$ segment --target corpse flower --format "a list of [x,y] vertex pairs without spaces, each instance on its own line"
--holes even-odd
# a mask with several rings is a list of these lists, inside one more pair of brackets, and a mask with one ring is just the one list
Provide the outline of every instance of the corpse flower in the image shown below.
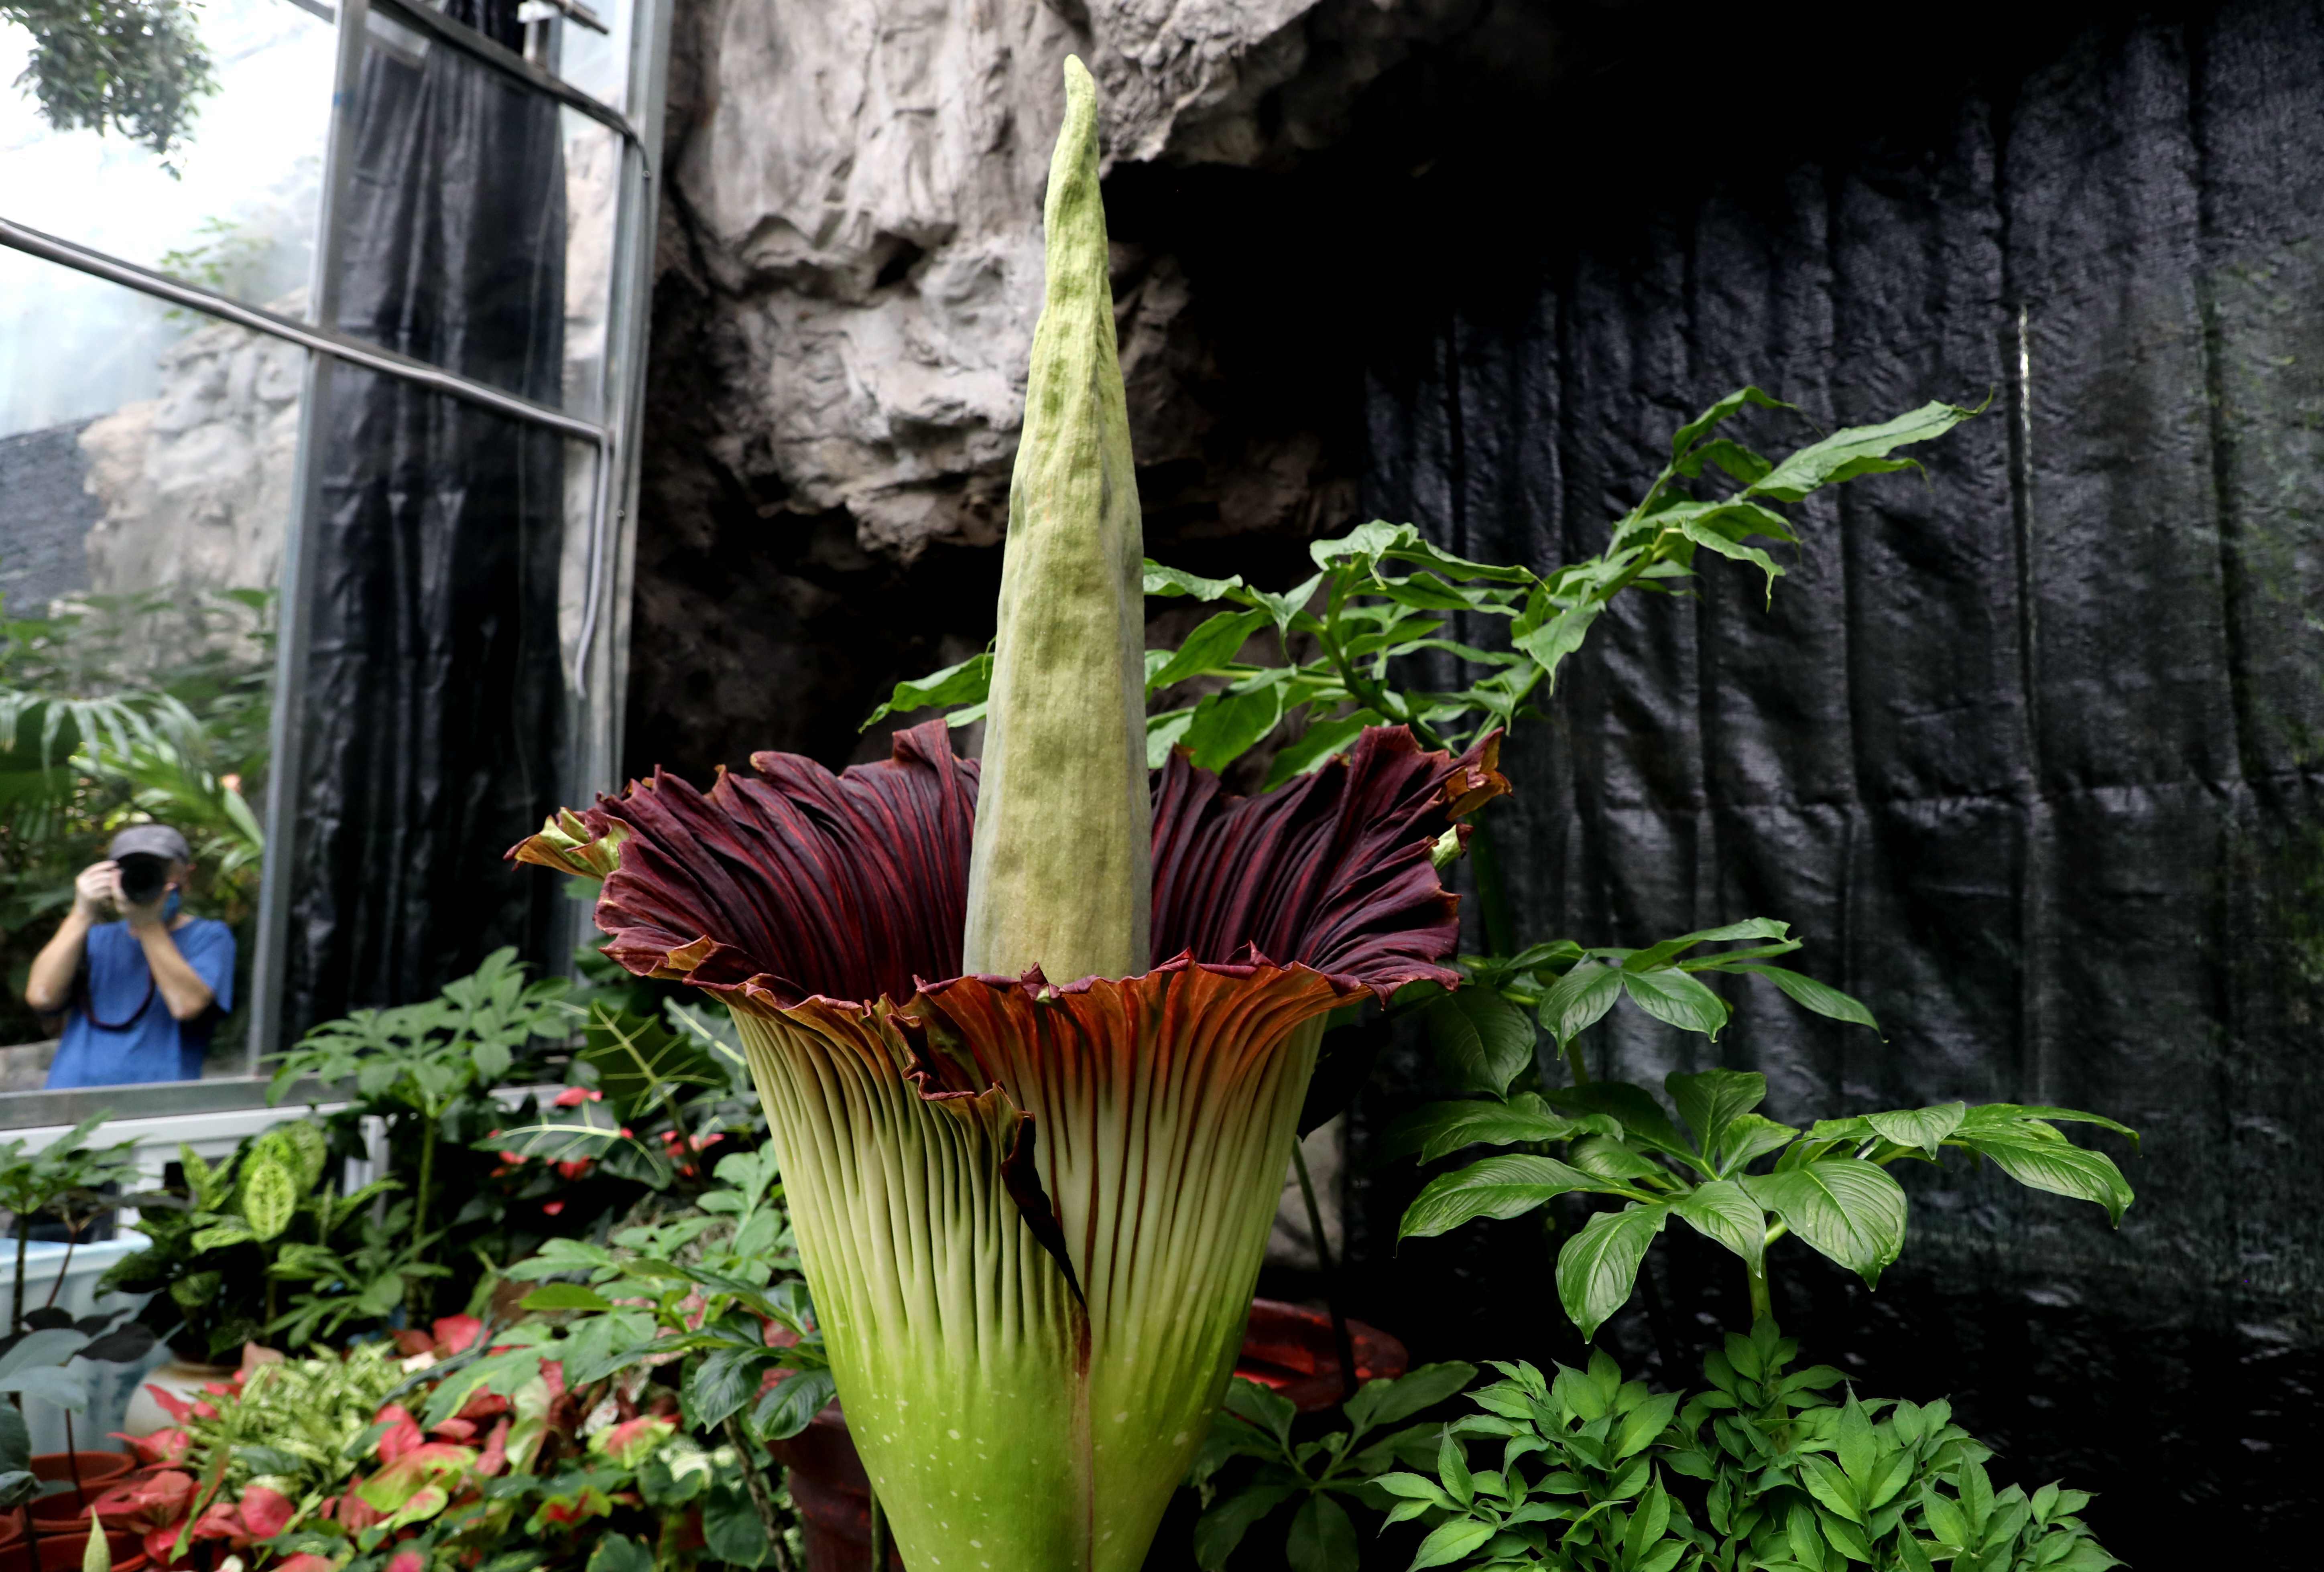
[[719,996],[733,1014],[767,1110],[802,1258],[853,1434],[907,1562],[914,1568],[1069,1572],[1137,1567],[1229,1381],[1327,1013],[1421,979],[1452,985],[1457,914],[1431,855],[1451,822],[1503,789],[1491,740],[1462,758],[1422,751],[1400,728],[1367,731],[1348,756],[1260,797],[1238,797],[1181,755],[1149,775],[1144,749],[1142,548],[1106,264],[1093,84],[1077,60],[1066,63],[1067,107],[1047,193],[1047,282],[1013,490],[982,765],[954,757],[941,721],[899,735],[889,760],[833,775],[808,759],[769,752],[702,792],[662,772],[584,813],[563,812],[512,855],[604,881],[595,912],[611,955],[637,974],[686,981]]

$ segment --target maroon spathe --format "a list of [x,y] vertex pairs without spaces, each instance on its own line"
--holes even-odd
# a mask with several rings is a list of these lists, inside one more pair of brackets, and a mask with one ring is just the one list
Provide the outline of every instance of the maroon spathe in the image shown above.
[[[901,999],[959,972],[977,782],[976,762],[954,757],[942,721],[897,735],[891,759],[833,774],[798,755],[754,754],[755,779],[721,772],[706,794],[661,772],[581,815],[593,839],[620,828],[619,865],[606,878],[595,915],[612,956],[634,973],[679,979],[717,992],[734,1007],[772,1014],[816,997],[848,1004]],[[1403,728],[1372,728],[1347,756],[1260,796],[1238,797],[1180,753],[1154,776],[1152,949],[1158,963],[1300,968],[1323,975],[1338,991],[1389,993],[1408,981],[1459,979],[1443,962],[1457,945],[1457,898],[1442,887],[1430,852],[1448,823],[1508,788],[1496,768],[1498,733],[1460,758],[1421,750]],[[511,852],[521,860],[589,873],[541,836]]]

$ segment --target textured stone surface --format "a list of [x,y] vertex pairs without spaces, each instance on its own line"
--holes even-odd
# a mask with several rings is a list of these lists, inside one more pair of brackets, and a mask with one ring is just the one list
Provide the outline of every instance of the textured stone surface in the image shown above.
[[[1258,535],[1294,541],[1346,524],[1355,505],[1353,467],[1308,408],[1327,379],[1303,382],[1288,351],[1237,369],[1221,363],[1219,340],[1264,345],[1266,325],[1226,324],[1175,238],[1190,228],[1214,241],[1240,225],[1213,205],[1224,199],[1269,224],[1268,190],[1218,180],[1278,180],[1342,133],[1360,89],[1433,36],[1471,26],[1484,0],[1068,0],[973,6],[945,0],[833,0],[812,7],[703,0],[677,15],[632,666],[629,758],[696,771],[771,745],[845,758],[848,711],[892,679],[972,652],[988,635],[992,577],[1040,285],[1039,207],[1065,54],[1079,53],[1101,81],[1118,317],[1149,542]],[[1230,269],[1265,280],[1246,312],[1291,317],[1264,296],[1300,286],[1284,247],[1260,243]],[[833,712],[804,713],[807,689]]]

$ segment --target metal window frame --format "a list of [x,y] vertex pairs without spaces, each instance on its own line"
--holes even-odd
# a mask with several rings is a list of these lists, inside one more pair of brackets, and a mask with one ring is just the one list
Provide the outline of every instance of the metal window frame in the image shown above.
[[[478,405],[591,446],[595,457],[581,628],[569,679],[576,723],[561,770],[574,799],[614,786],[622,740],[641,430],[671,0],[632,0],[626,101],[640,111],[635,122],[482,35],[411,0],[337,0],[333,89],[307,319],[304,323],[0,217],[0,244],[299,345],[308,352],[292,491],[294,507],[285,529],[263,873],[251,991],[249,1046],[254,1065],[283,1047],[280,995],[289,938],[290,848],[306,740],[302,722],[316,564],[310,540],[319,513],[324,411],[336,366],[348,363]],[[335,326],[359,84],[373,12],[449,46],[521,85],[613,129],[622,145],[602,383],[604,419],[594,422],[342,333]],[[124,1117],[263,1104],[268,1079],[262,1072],[181,1082],[0,1095],[0,1130],[71,1122],[101,1107]],[[577,942],[582,913],[561,913]],[[309,0],[291,1],[322,15],[326,8]]]

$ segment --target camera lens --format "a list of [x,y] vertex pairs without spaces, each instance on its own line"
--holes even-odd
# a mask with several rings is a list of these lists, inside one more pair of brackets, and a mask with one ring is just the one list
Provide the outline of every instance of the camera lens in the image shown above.
[[150,904],[162,893],[168,882],[168,861],[152,853],[127,853],[118,860],[122,893],[126,903],[141,906]]

